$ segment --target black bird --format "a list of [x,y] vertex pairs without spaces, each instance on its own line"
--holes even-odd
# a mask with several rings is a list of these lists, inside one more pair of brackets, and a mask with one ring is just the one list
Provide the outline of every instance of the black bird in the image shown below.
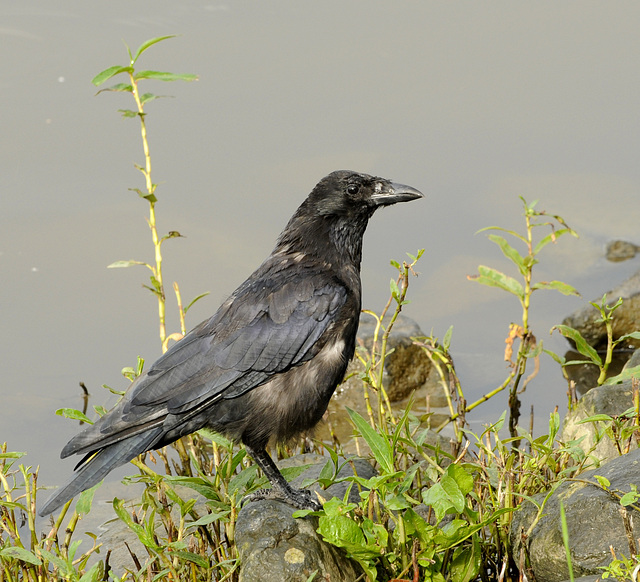
[[368,221],[379,207],[424,197],[418,190],[383,179],[349,171],[335,171],[321,180],[294,214],[279,237],[272,253],[209,319],[200,324],[166,352],[132,384],[118,404],[109,413],[71,439],[61,452],[62,459],[76,453],[84,456],[70,481],[51,496],[39,513],[46,516],[84,490],[101,481],[111,470],[150,450],[157,449],[206,426],[244,444],[248,452],[270,481],[272,488],[249,498],[277,498],[299,508],[318,508],[309,491],[292,489],[265,450],[270,441],[285,441],[317,425],[354,354],[361,303],[360,269],[363,237]]

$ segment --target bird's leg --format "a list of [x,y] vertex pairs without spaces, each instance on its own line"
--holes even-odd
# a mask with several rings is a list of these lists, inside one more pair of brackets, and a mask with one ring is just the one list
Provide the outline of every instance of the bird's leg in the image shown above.
[[269,480],[272,486],[272,489],[261,489],[247,496],[243,499],[243,503],[265,499],[270,499],[279,500],[289,504],[298,509],[309,509],[315,511],[321,510],[321,505],[317,502],[313,500],[311,491],[303,489],[296,489],[292,488],[282,475],[272,459],[264,449],[256,450],[244,444],[247,451]]

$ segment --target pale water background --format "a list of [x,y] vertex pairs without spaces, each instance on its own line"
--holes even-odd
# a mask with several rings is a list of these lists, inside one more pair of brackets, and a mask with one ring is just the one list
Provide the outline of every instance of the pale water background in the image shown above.
[[[151,37],[174,33],[181,36],[151,48],[138,67],[199,74],[197,84],[149,82],[144,90],[174,96],[147,105],[160,230],[177,230],[188,237],[165,243],[166,282],[179,281],[186,300],[205,290],[212,293],[188,314],[190,328],[213,313],[221,301],[264,259],[290,215],[319,179],[334,169],[352,169],[388,177],[423,190],[427,199],[383,210],[374,217],[365,238],[363,273],[365,307],[379,310],[388,296],[389,261],[425,247],[419,278],[412,280],[407,314],[438,337],[454,324],[453,354],[470,402],[497,385],[507,373],[502,358],[508,324],[521,318],[517,299],[467,281],[479,263],[508,268],[498,249],[476,230],[493,224],[522,230],[520,195],[541,201],[539,207],[563,216],[582,236],[577,241],[564,238],[542,255],[536,279],[562,279],[583,291],[584,300],[543,292],[534,296],[531,323],[546,346],[564,353],[564,339],[548,336],[548,329],[572,311],[626,278],[640,263],[607,264],[602,255],[606,241],[620,237],[640,245],[640,34],[640,5],[636,2],[488,2],[484,3],[324,1],[184,2],[153,0],[94,2],[83,0],[0,1],[0,438],[12,450],[27,451],[26,464],[41,466],[41,484],[57,484],[68,477],[74,462],[58,460],[59,451],[78,426],[53,414],[58,407],[82,407],[78,382],[85,382],[92,394],[91,404],[113,404],[102,383],[124,390],[127,384],[118,371],[141,355],[152,361],[160,354],[154,298],[140,286],[148,281],[146,269],[107,270],[105,266],[118,259],[152,260],[145,203],[127,188],[144,186],[132,163],[143,163],[137,120],[122,120],[116,110],[134,105],[123,94],[96,94],[90,80],[100,69],[127,62],[123,40],[133,48]],[[536,405],[536,430],[540,435],[555,404],[565,411],[566,387],[555,364],[544,358],[540,375],[523,396],[524,425],[530,404]],[[506,394],[471,415],[475,427],[499,414],[506,406]]]

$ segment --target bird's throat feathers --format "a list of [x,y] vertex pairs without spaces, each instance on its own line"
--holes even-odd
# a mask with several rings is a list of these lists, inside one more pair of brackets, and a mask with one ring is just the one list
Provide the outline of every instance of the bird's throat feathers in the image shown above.
[[362,255],[363,235],[369,218],[356,217],[361,224],[354,225],[352,220],[348,225],[345,217],[325,216],[293,218],[278,240],[275,251],[286,254],[301,253],[308,255],[321,255],[324,261],[329,258],[333,264],[347,262],[359,269]]
[[321,255],[324,260],[330,257],[332,264],[348,263],[359,269],[362,255],[363,237],[369,219],[374,212],[364,211],[348,215],[328,214],[317,214],[310,211],[304,203],[293,216],[278,239],[274,252],[287,254],[302,253],[309,255]]

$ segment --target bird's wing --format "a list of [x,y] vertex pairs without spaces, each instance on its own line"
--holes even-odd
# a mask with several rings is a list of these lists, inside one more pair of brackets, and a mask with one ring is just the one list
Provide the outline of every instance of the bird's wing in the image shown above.
[[149,370],[144,385],[137,387],[130,399],[134,407],[166,403],[169,413],[178,414],[186,411],[203,401],[216,397],[233,398],[261,384],[271,376],[311,359],[320,348],[319,342],[348,298],[346,287],[335,280],[328,280],[318,274],[304,277],[288,277],[282,283],[282,273],[276,280],[260,278],[243,287],[208,321],[179,342]]
[[74,438],[63,451],[63,455],[85,452],[161,424],[168,415],[182,417],[220,398],[235,398],[267,381],[271,376],[311,359],[323,345],[322,338],[348,299],[347,288],[341,281],[319,268],[297,266],[283,269],[280,262],[279,267],[264,265],[235,292],[210,319],[202,323],[169,350],[142,376],[132,386],[114,410]]

